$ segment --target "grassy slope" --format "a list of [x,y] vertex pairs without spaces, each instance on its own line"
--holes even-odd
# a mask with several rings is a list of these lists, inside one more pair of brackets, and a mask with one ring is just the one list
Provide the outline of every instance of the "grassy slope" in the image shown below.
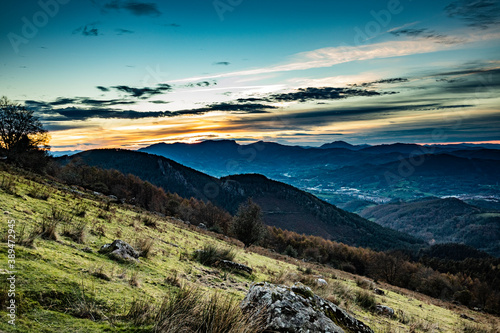
[[[48,185],[0,171],[0,206],[2,217],[0,239],[6,238],[7,220],[16,219],[18,237],[24,227],[26,234],[56,210],[71,221],[62,222],[58,227],[58,241],[37,239],[33,249],[16,245],[17,299],[20,304],[16,329],[7,324],[5,305],[0,309],[0,332],[148,332],[152,327],[134,327],[120,316],[127,313],[133,299],[147,298],[158,303],[164,295],[178,290],[177,283],[197,286],[208,292],[218,291],[242,299],[252,281],[290,282],[301,280],[305,282],[312,281],[312,275],[303,273],[298,269],[308,267],[328,280],[329,287],[315,290],[318,294],[336,301],[378,332],[408,332],[414,327],[416,332],[458,332],[471,323],[458,317],[461,312],[477,319],[480,327],[488,328],[500,325],[498,318],[439,302],[418,294],[383,285],[378,287],[391,291],[385,296],[376,296],[376,301],[402,311],[392,320],[361,308],[356,301],[356,293],[360,291],[352,275],[331,269],[302,263],[283,256],[276,256],[279,260],[242,249],[235,240],[217,239],[214,234],[202,233],[172,219],[154,216],[133,207],[113,204],[108,209],[102,198],[88,193],[81,195],[64,186],[56,184]],[[254,276],[243,276],[210,268],[189,260],[189,254],[208,243],[235,248],[237,252],[235,261],[254,267]],[[117,263],[96,252],[102,245],[118,238],[134,244],[137,240],[155,237],[153,254],[149,259],[141,258],[139,264]],[[70,229],[81,222],[87,222],[87,236],[84,244],[78,244],[61,235],[64,229]],[[2,239],[0,255],[0,275],[6,276],[7,259],[6,242]],[[78,318],[72,314],[84,313],[77,305],[96,306],[93,312],[95,320]],[[159,226],[155,229],[144,225],[144,219],[154,220]],[[50,195],[47,200],[29,197],[29,193]],[[111,281],[96,277],[97,273],[104,273]],[[81,252],[82,247],[90,247],[94,253]],[[85,217],[75,216],[78,211],[85,211]],[[5,302],[5,289],[2,289],[2,302]],[[13,187],[5,186],[11,178]],[[264,249],[255,249],[260,253],[267,254]]]

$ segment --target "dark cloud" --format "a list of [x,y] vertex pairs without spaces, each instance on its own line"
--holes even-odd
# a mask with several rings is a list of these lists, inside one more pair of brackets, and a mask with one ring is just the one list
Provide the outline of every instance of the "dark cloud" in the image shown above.
[[217,82],[214,80],[210,81],[202,81],[194,83],[189,83],[184,86],[185,87],[189,88],[198,87],[204,87],[213,86],[217,85]]
[[449,17],[460,19],[464,21],[470,26],[485,29],[499,24],[500,20],[500,2],[497,0],[459,0],[451,2],[447,7],[446,5],[445,10]]
[[415,119],[413,122],[393,124],[386,127],[370,129],[364,133],[357,133],[356,138],[372,142],[381,139],[397,142],[462,142],[498,140],[498,129],[500,126],[500,114],[484,115],[469,114],[466,119],[456,118],[449,118],[435,119],[432,123]]
[[395,94],[398,92],[381,92],[370,90],[355,88],[347,88],[325,87],[317,88],[309,87],[307,88],[301,88],[293,92],[287,93],[272,94],[264,97],[253,97],[236,99],[236,102],[240,103],[244,103],[248,102],[252,103],[265,102],[291,102],[295,101],[302,102],[328,100],[338,100],[353,97],[358,97],[362,96],[364,97],[377,96],[391,94]]
[[155,87],[149,87],[137,88],[124,85],[110,87],[117,90],[128,94],[133,97],[144,99],[150,97],[154,95],[158,95],[172,90],[172,86],[168,84],[159,84]]
[[297,132],[299,133],[281,134],[280,133],[280,137],[294,137],[299,136],[306,137],[329,136],[341,136],[345,134],[341,133],[307,133]]
[[56,101],[48,103],[51,106],[58,106],[62,105],[73,104],[78,102],[78,98],[64,98],[60,97],[56,99]]
[[130,1],[114,0],[105,4],[103,8],[105,10],[125,10],[136,16],[144,16],[157,17],[161,15],[161,13],[156,3],[149,3],[137,1]]
[[170,101],[156,100],[152,101],[149,101],[149,103],[158,104],[166,104],[171,103]]
[[230,65],[230,62],[224,61],[220,61],[222,62],[216,62],[212,64],[215,65],[219,65],[226,66]]
[[135,104],[135,101],[129,101],[121,99],[102,100],[98,100],[87,97],[82,97],[68,98],[58,97],[55,101],[51,102],[45,102],[35,101],[31,100],[25,101],[26,106],[28,107],[42,110],[43,109],[50,109],[55,106],[77,105],[81,105],[95,107],[109,106],[120,105],[128,105]]
[[358,85],[356,84],[350,85],[353,87],[358,87],[356,86],[365,87],[369,87],[378,84],[393,84],[404,83],[410,81],[406,78],[390,78],[388,79],[383,79],[375,81],[363,83]]
[[[173,117],[188,115],[199,115],[217,111],[233,113],[260,114],[267,113],[266,109],[274,109],[275,107],[259,104],[243,104],[221,103],[213,104],[203,108],[174,111],[150,111],[142,112],[130,110],[120,110],[107,107],[121,104],[133,104],[133,101],[113,100],[96,100],[89,98],[77,97],[79,98],[59,98],[55,101],[50,103],[30,100],[25,101],[26,106],[37,110],[41,117],[42,121],[47,122],[81,121],[91,119],[133,119],[150,118]],[[85,107],[76,106],[54,109],[54,106],[68,105],[69,104],[81,105]],[[163,101],[150,101],[153,103],[170,103]]]
[[81,104],[91,106],[103,106],[124,105],[129,105],[136,104],[136,102],[134,101],[127,101],[120,99],[103,100],[99,100],[88,98],[83,98],[79,100],[79,104]]
[[216,103],[203,108],[176,111],[168,112],[168,116],[196,115],[206,114],[206,113],[219,111],[226,112],[230,112],[250,114],[260,114],[269,113],[268,109],[274,109],[277,107],[261,104],[246,104],[224,103]]
[[420,38],[432,40],[437,43],[448,44],[456,44],[462,42],[460,39],[441,34],[429,29],[425,28],[421,28],[419,29],[403,29],[392,31],[391,30],[391,34],[398,36],[406,36],[416,38]]
[[273,94],[266,99],[270,101],[286,102],[297,101],[304,102],[314,100],[335,100],[361,96],[365,97],[370,96],[377,96],[389,93],[382,93],[371,90],[347,88],[324,87],[320,88],[301,88],[294,92],[289,93]]
[[275,109],[276,107],[263,104],[253,103],[242,104],[226,103],[211,104],[208,108],[204,108],[208,111],[243,111],[246,113],[267,113],[269,112],[264,110],[268,109]]
[[174,23],[170,23],[166,24],[163,24],[163,26],[168,27],[178,28],[182,26],[181,25]]
[[123,29],[119,28],[121,29],[116,29],[117,35],[132,34],[135,32],[127,29]]
[[81,34],[84,36],[94,36],[94,37],[99,35],[99,31],[96,26],[98,24],[96,21],[95,23],[91,23],[86,25],[84,25],[78,28],[73,31],[73,34]]
[[425,103],[417,104],[413,101],[401,101],[400,103],[391,105],[386,103],[379,105],[372,105],[353,107],[316,110],[282,114],[271,114],[255,117],[250,121],[244,118],[232,121],[234,126],[246,126],[248,130],[289,130],[301,128],[306,129],[310,129],[311,127],[322,126],[333,123],[376,120],[381,119],[390,119],[396,114],[403,113],[412,115],[416,112],[428,112],[430,110],[439,110],[469,107],[473,105],[447,105],[440,103]]
[[34,109],[46,108],[50,107],[50,104],[45,102],[30,100],[26,100],[24,103],[27,108]]
[[[105,108],[100,108],[84,109],[76,107],[66,107],[68,108],[46,110],[41,113],[51,121],[83,121],[89,119],[93,119],[97,118],[102,119],[130,119],[153,118],[163,117],[167,115],[167,112],[157,111],[142,112],[129,110],[120,110]],[[44,118],[42,115],[42,121]]]
[[438,86],[441,92],[460,94],[462,98],[467,98],[469,94],[476,98],[478,93],[489,93],[492,97],[496,97],[500,88],[500,69],[496,68],[472,68],[468,69],[462,69],[454,71],[450,71],[433,74],[432,77],[436,77],[436,81],[440,83],[445,83]]
[[96,88],[104,92],[109,92],[110,90],[109,88],[101,86],[97,86]]

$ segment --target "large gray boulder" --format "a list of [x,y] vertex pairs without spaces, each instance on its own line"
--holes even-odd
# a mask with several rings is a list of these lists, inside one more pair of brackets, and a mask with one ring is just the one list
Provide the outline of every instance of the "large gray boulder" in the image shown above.
[[312,292],[310,288],[300,283],[297,283],[290,287],[282,285],[275,285],[267,283],[257,283],[252,286],[240,306],[244,312],[249,311],[253,312],[257,315],[261,315],[265,318],[266,331],[294,333],[311,333],[315,332],[320,333],[374,333],[369,327],[332,303],[319,297]]
[[135,251],[134,248],[127,243],[119,239],[114,241],[110,244],[106,244],[102,246],[98,252],[102,254],[106,254],[111,258],[120,261],[136,261],[139,257],[139,252]]

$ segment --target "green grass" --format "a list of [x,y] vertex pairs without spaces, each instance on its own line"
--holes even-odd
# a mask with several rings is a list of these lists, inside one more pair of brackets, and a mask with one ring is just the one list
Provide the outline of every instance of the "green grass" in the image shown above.
[[[214,314],[236,308],[253,282],[267,281],[288,284],[299,281],[310,285],[316,293],[339,304],[378,332],[387,332],[393,328],[405,333],[415,327],[415,332],[462,332],[468,323],[459,317],[460,312],[477,319],[475,325],[490,333],[491,326],[499,323],[498,318],[460,308],[414,293],[387,286],[376,286],[386,290],[386,296],[370,295],[371,291],[358,287],[353,275],[324,267],[308,264],[255,247],[244,249],[238,241],[189,227],[168,217],[160,217],[131,206],[109,203],[90,193],[81,196],[71,188],[61,184],[47,185],[45,179],[29,179],[0,170],[0,212],[2,219],[0,230],[0,275],[6,277],[7,257],[7,221],[14,219],[18,237],[24,229],[24,237],[41,228],[44,223],[57,221],[52,237],[35,237],[32,247],[16,246],[16,299],[20,305],[18,309],[16,327],[7,324],[5,303],[0,310],[0,331],[13,332],[151,332],[155,329],[151,315],[158,315],[158,309],[184,290],[191,288],[204,297],[197,297],[198,303],[192,312],[193,318],[205,318],[205,323],[215,319]],[[250,276],[233,273],[209,266],[211,260],[198,262],[191,257],[193,252],[204,249],[227,250],[232,260],[252,267],[255,273]],[[116,262],[97,252],[101,246],[119,238],[136,247],[140,247],[143,253],[139,263]],[[399,314],[392,318],[383,317],[373,312],[373,297],[377,304],[389,305]],[[330,283],[325,287],[315,287],[315,275],[322,275]],[[216,309],[206,306],[214,303],[213,296],[221,300]],[[92,249],[91,253],[81,250],[85,248]],[[2,303],[7,299],[2,291]]]

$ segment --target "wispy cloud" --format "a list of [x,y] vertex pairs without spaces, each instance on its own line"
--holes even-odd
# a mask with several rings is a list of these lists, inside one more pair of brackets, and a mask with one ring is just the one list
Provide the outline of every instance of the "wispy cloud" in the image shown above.
[[156,95],[162,94],[168,91],[172,91],[172,86],[168,84],[159,84],[155,87],[148,87],[138,88],[125,85],[114,86],[110,87],[118,91],[126,93],[133,97],[141,98],[144,99]]
[[158,4],[154,3],[135,1],[114,0],[105,4],[103,7],[104,10],[125,10],[132,14],[136,16],[145,16],[156,17],[161,15],[161,11],[158,8]]
[[409,36],[407,37],[426,39],[434,41],[437,43],[450,44],[455,44],[462,43],[463,39],[442,34],[436,32],[427,28],[411,29],[407,28],[402,28],[404,29],[393,30],[389,32],[396,36]]
[[369,90],[352,88],[322,87],[320,88],[312,87],[300,88],[294,91],[286,93],[272,94],[266,97],[260,98],[242,98],[238,99],[238,102],[253,102],[257,101],[276,102],[292,102],[296,101],[300,102],[304,102],[316,100],[337,100],[352,97],[362,97],[377,96],[385,94],[394,94],[394,92],[378,92],[373,90]]
[[390,78],[386,79],[382,79],[370,82],[366,82],[359,84],[355,84],[351,85],[354,87],[358,86],[363,87],[370,87],[375,85],[384,84],[396,84],[405,83],[409,81],[409,79],[407,78]]
[[391,41],[366,45],[356,46],[344,46],[324,48],[296,54],[288,63],[255,69],[225,73],[201,77],[193,77],[171,82],[191,81],[204,80],[212,78],[217,78],[254,75],[269,73],[305,70],[317,68],[331,67],[335,65],[354,61],[358,61],[405,56],[440,51],[450,49],[454,45],[436,43],[431,40],[422,40]]
[[95,37],[99,35],[99,31],[97,27],[98,23],[99,22],[94,22],[78,27],[80,28],[77,28],[71,33],[76,34],[80,34],[84,36],[90,36]]
[[216,62],[212,64],[215,65],[219,65],[226,66],[230,65],[230,62],[224,61],[220,61],[222,62]]
[[454,1],[448,5],[445,9],[449,17],[458,18],[466,22],[469,26],[486,29],[492,26],[499,25],[500,21],[500,2],[497,0],[476,0],[472,1],[468,0],[457,0],[459,1]]
[[115,29],[117,33],[117,35],[132,34],[135,32],[127,29],[123,29],[119,28],[120,29]]

